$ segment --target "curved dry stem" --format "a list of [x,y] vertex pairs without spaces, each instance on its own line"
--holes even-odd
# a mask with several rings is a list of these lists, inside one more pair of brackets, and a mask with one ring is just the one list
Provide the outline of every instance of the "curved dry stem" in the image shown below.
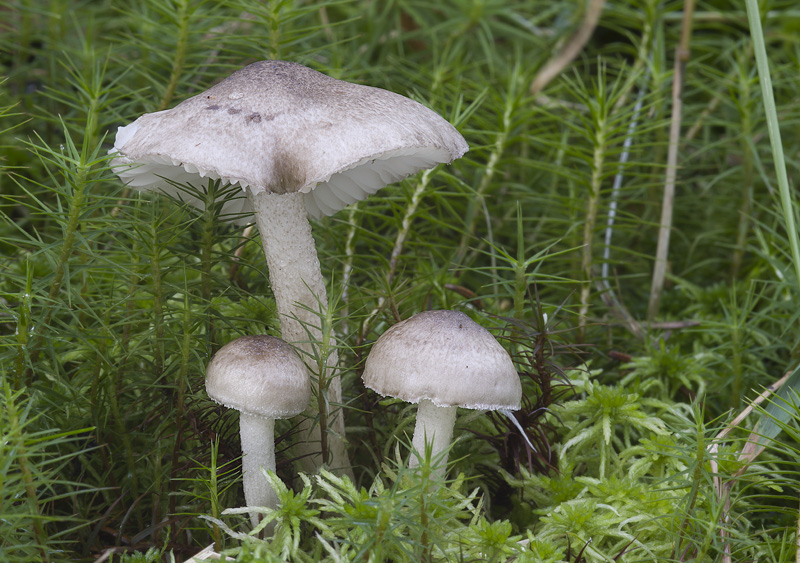
[[605,0],[587,0],[587,5],[584,17],[578,29],[565,46],[539,70],[530,87],[530,94],[535,97],[555,78],[562,72],[564,68],[576,58],[592,35],[599,21],[604,6]]

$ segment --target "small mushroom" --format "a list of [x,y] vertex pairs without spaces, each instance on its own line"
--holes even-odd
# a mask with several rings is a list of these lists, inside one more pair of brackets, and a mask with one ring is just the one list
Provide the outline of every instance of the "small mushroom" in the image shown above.
[[[117,132],[112,168],[126,184],[136,189],[164,191],[185,200],[186,194],[176,186],[189,183],[201,189],[209,178],[241,186],[247,197],[225,203],[222,213],[255,213],[280,318],[282,337],[313,357],[315,341],[321,341],[320,320],[327,312],[327,296],[308,218],[329,215],[409,175],[461,157],[469,148],[459,132],[438,114],[409,98],[381,89],[336,80],[301,65],[283,61],[259,61],[241,69],[203,93],[183,101],[172,109],[144,115]],[[335,469],[349,466],[344,448],[344,422],[341,409],[331,423],[331,466]],[[327,402],[342,404],[339,376],[322,373],[319,380],[329,380]],[[311,426],[311,421],[318,413],[313,407],[306,425],[307,443],[320,442],[319,425]],[[306,471],[313,471],[322,460],[303,452]],[[337,366],[338,355],[334,352],[328,356],[329,372]],[[242,222],[251,222],[251,217],[239,215]],[[325,408],[322,398],[316,402]]]
[[[411,403],[419,403],[412,444],[415,451],[424,455],[427,440],[431,445],[433,459],[441,455],[439,474],[443,476],[447,459],[447,448],[451,442],[457,407],[484,410],[519,410],[522,393],[520,380],[509,354],[488,331],[462,312],[446,310],[422,312],[394,325],[381,335],[373,346],[367,358],[362,378],[365,386],[384,396],[396,397]],[[412,467],[419,463],[413,456],[410,462]]]
[[[307,407],[310,397],[310,380],[306,366],[291,346],[282,340],[268,335],[243,336],[226,344],[214,355],[206,370],[206,391],[212,400],[240,412],[240,433],[243,457],[242,464],[245,501],[247,507],[277,507],[277,497],[271,486],[260,472],[260,468],[274,471],[276,466],[274,443],[274,420],[292,417],[300,413]],[[255,527],[258,522],[258,515],[251,512],[251,521]]]

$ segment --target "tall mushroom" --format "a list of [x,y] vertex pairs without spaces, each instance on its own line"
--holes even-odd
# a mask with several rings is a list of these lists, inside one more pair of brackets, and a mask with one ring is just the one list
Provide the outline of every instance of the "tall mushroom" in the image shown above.
[[[242,465],[245,502],[248,507],[267,507],[274,508],[277,504],[277,497],[271,486],[260,472],[260,468],[275,471],[276,466],[274,444],[274,420],[296,416],[306,409],[311,395],[310,382],[306,366],[291,346],[280,339],[266,335],[243,336],[230,342],[217,351],[206,369],[206,390],[212,400],[240,412],[240,432],[243,457]],[[251,520],[254,526],[258,524],[258,515],[251,512]]]
[[[457,407],[482,410],[516,410],[520,408],[522,393],[520,380],[509,354],[488,331],[462,312],[446,310],[424,311],[394,325],[381,335],[373,346],[367,358],[362,378],[365,386],[384,396],[396,397],[408,402],[419,404],[412,446],[420,455],[424,454],[427,442],[431,444],[433,458],[441,456],[440,475],[444,474],[447,458],[447,448],[451,442]],[[419,461],[413,456],[409,462],[413,468]]]
[[[280,61],[259,61],[241,69],[203,93],[186,100],[171,109],[142,116],[128,126],[120,127],[115,140],[113,170],[131,187],[183,195],[175,185],[190,183],[200,189],[206,177],[241,186],[248,197],[223,208],[223,213],[254,213],[261,237],[280,320],[282,337],[313,357],[315,344],[321,340],[320,320],[327,312],[327,296],[308,218],[329,215],[409,175],[462,156],[469,149],[464,139],[452,125],[423,105],[390,91],[337,80],[295,63]],[[313,402],[306,425],[305,469],[312,472],[321,464],[320,454],[321,425],[330,426],[330,466],[335,469],[349,468],[344,442],[344,418],[340,408],[328,423],[327,403],[342,404],[340,379],[334,372],[339,360],[334,350],[313,389],[318,401]],[[316,386],[328,389],[326,399]],[[318,414],[320,425],[312,424]]]

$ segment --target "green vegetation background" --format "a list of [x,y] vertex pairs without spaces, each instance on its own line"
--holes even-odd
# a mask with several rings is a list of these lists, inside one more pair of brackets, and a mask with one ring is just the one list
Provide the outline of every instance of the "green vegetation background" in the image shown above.
[[[747,469],[736,458],[753,420],[713,451],[712,439],[755,393],[793,368],[797,360],[800,293],[786,231],[746,13],[737,1],[697,2],[685,68],[677,176],[666,283],[657,313],[649,303],[667,165],[675,49],[686,30],[680,1],[607,1],[590,40],[536,97],[529,86],[551,58],[573,42],[594,2],[525,0],[347,1],[50,0],[0,3],[0,195],[0,560],[184,559],[214,540],[243,560],[317,560],[726,561],[793,561],[798,507],[795,408],[787,403],[781,422],[787,432]],[[247,516],[220,512],[242,504],[236,416],[209,401],[203,390],[204,367],[217,348],[241,334],[276,333],[277,324],[258,234],[216,220],[214,204],[202,213],[174,201],[125,189],[107,166],[116,129],[142,114],[171,107],[248,63],[268,57],[296,61],[341,79],[386,88],[423,102],[456,125],[472,147],[463,159],[383,189],[377,195],[313,225],[340,338],[349,440],[357,487],[327,473],[300,481],[291,464],[291,421],[279,425],[278,474],[298,492],[284,491],[276,541],[265,543],[245,534]],[[518,361],[527,401],[517,417],[538,448],[533,453],[502,417],[461,413],[447,487],[431,486],[429,470],[402,469],[413,408],[365,391],[358,376],[369,346],[388,326],[423,309],[461,309],[498,335]],[[760,2],[789,180],[798,175],[799,12],[789,0]]]

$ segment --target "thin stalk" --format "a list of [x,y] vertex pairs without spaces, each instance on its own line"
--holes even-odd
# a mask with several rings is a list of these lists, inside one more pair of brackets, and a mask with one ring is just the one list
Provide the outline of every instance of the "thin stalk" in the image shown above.
[[[66,270],[73,248],[81,216],[83,211],[85,190],[89,184],[88,180],[89,166],[85,165],[86,160],[82,158],[74,177],[73,189],[69,204],[69,214],[63,233],[63,242],[57,261],[50,290],[44,302],[46,308],[42,320],[37,327],[37,331],[31,343],[30,365],[34,365],[37,361],[40,353],[43,335],[50,323],[54,310],[53,306],[63,284]],[[32,373],[28,369],[26,375],[22,378],[26,386],[32,384]]]
[[585,335],[591,290],[594,232],[597,221],[601,191],[602,173],[606,149],[605,120],[599,122],[595,137],[592,171],[589,187],[590,191],[585,214],[583,236],[583,245],[581,265],[582,282],[580,297],[579,324],[579,338],[583,340]]
[[[715,92],[712,98],[687,132],[684,137],[685,141],[693,140],[702,129],[708,126],[709,117],[718,109],[723,99],[728,92],[728,81],[734,78],[739,69],[734,65],[731,70],[727,73],[724,79],[719,81],[720,86]],[[753,48],[751,44],[746,47],[746,52],[741,56],[744,58],[750,58]],[[697,21],[697,12],[695,12],[695,21]]]
[[[328,441],[327,437],[328,427],[328,419],[331,415],[327,398],[327,389],[330,384],[327,375],[327,354],[323,354],[319,356],[317,373],[318,375],[317,411],[320,415],[318,420],[319,434],[319,452],[322,460],[328,461]],[[327,345],[330,339],[326,337],[327,342],[321,346],[321,350],[327,350]]]
[[738,410],[740,406],[740,402],[742,394],[743,372],[741,332],[740,327],[738,323],[733,326],[732,333],[732,346],[733,350],[732,365],[733,376],[732,380],[731,397],[730,407],[734,410]]
[[521,205],[518,200],[517,205],[517,258],[514,264],[515,275],[514,306],[514,318],[521,321],[525,318],[524,308],[526,295],[528,289],[526,271],[527,265],[525,257],[525,247]]
[[610,290],[609,273],[609,267],[611,243],[622,182],[624,178],[624,166],[627,162],[630,154],[630,149],[642,106],[645,89],[644,85],[639,91],[633,115],[629,124],[623,144],[623,151],[620,156],[617,174],[615,175],[610,202],[605,234],[603,256],[603,261],[601,269],[601,276],[603,285]]
[[33,281],[34,269],[30,257],[30,253],[26,257],[26,284],[24,292],[19,299],[19,304],[16,328],[16,337],[17,351],[15,359],[15,377],[14,379],[15,389],[21,389],[23,385],[23,375],[25,371],[26,361],[28,346],[31,316]]
[[159,227],[154,219],[150,225],[150,233],[151,253],[150,258],[153,304],[152,302],[154,337],[153,346],[154,377],[157,379],[163,372],[163,361],[164,353],[163,349],[164,319],[163,309],[164,305],[164,294],[160,256],[159,237]]
[[405,241],[410,231],[413,219],[417,209],[427,189],[432,172],[432,168],[423,173],[412,195],[412,199],[405,212],[403,219],[401,228],[396,237],[395,242],[390,257],[388,279],[392,280],[396,271],[398,260],[403,251]]
[[[123,378],[121,373],[117,373],[113,381],[110,377],[105,378],[107,384],[107,394],[115,427],[114,434],[122,439],[124,451],[124,456],[127,467],[130,489],[130,498],[135,499],[139,497],[137,470],[130,433],[123,420],[122,412],[119,406],[118,396],[121,396],[123,392]],[[143,526],[141,512],[137,511],[137,525],[140,530]],[[105,369],[113,372],[110,365],[106,365]],[[122,539],[121,533],[117,541]]]
[[800,284],[800,247],[795,222],[792,197],[788,181],[777,112],[771,81],[769,67],[757,0],[746,0],[746,7],[759,77],[764,105],[765,113],[772,150],[783,215],[795,271],[796,278]]
[[[89,392],[92,420],[97,443],[105,445],[107,442],[106,437],[107,433],[103,419],[108,409],[100,404],[101,386],[105,383],[104,378],[111,377],[121,377],[122,370],[108,371],[107,341],[112,337],[109,330],[112,308],[108,307],[105,312],[103,318],[103,326],[108,333],[109,337],[100,339],[97,346],[97,351],[94,357],[92,372],[92,381]],[[111,488],[116,488],[115,476],[110,473],[107,485]],[[108,466],[107,447],[101,447],[100,450],[103,455],[104,465]]]
[[[410,231],[414,216],[419,204],[427,190],[432,170],[426,170],[421,175],[412,195],[411,200],[405,211],[400,230],[397,233],[389,261],[389,268],[386,275],[387,285],[390,285],[394,278],[399,258],[403,252],[406,239]],[[377,306],[372,310],[363,323],[359,342],[363,342],[366,338],[371,327],[372,323],[378,314],[383,308],[386,300],[385,296],[381,296],[378,300]]]
[[514,74],[514,79],[510,85],[502,117],[502,127],[495,140],[482,177],[474,196],[470,199],[466,213],[466,228],[460,240],[455,260],[457,267],[462,262],[466,254],[468,245],[475,229],[480,210],[485,204],[485,194],[491,185],[507,146],[512,127],[512,121],[517,108],[517,81],[518,75]]
[[[654,20],[662,18],[663,14],[652,13],[652,18],[645,19],[643,23],[643,28],[640,39],[638,41],[639,47],[637,52],[637,56],[633,64],[627,72],[628,76],[638,76],[644,66],[645,68],[643,78],[639,84],[645,84],[650,76],[651,69],[649,65],[645,67],[652,59],[654,47],[654,30],[655,24]],[[628,80],[622,92],[614,106],[614,111],[621,109],[627,102],[630,91],[637,86],[637,80]],[[641,99],[643,92],[646,88],[642,85],[637,96],[637,100]],[[647,15],[651,15],[650,10],[646,10]]]
[[462,261],[466,251],[477,221],[480,202],[482,202],[486,191],[490,185],[498,167],[498,164],[502,156],[506,140],[509,132],[505,128],[497,137],[492,151],[487,162],[483,176],[474,196],[470,200],[466,214],[466,221],[467,227],[461,239],[455,260],[457,264]]
[[349,319],[349,296],[350,280],[353,270],[353,266],[355,251],[355,237],[358,230],[358,226],[356,222],[356,214],[358,207],[358,201],[348,207],[348,228],[345,246],[345,256],[342,266],[342,303],[343,301],[342,316]]
[[710,520],[708,527],[706,528],[704,540],[697,552],[697,554],[694,559],[697,561],[706,561],[705,557],[711,546],[713,539],[716,535],[718,526],[720,519],[717,515],[715,515],[708,519]]
[[[25,0],[20,7],[11,9],[12,18],[11,23],[11,30],[16,26],[19,31],[15,35],[18,40],[14,43],[16,47],[16,52],[11,56],[10,60],[15,63],[15,67],[23,66],[34,57],[30,39],[33,35],[34,24],[33,19],[33,14],[39,10],[34,8],[37,3],[31,0]],[[17,72],[15,88],[17,92],[24,92],[31,75],[27,72]],[[26,96],[22,98],[26,112],[30,111],[32,103],[32,99]]]
[[202,217],[202,228],[200,244],[201,272],[201,292],[204,302],[204,306],[208,308],[206,331],[207,339],[207,349],[210,357],[216,349],[214,318],[211,311],[211,295],[213,258],[212,254],[215,237],[215,227],[216,217],[215,200],[218,194],[220,182],[209,180],[207,189],[205,193],[204,211]]
[[424,563],[429,563],[433,560],[431,558],[432,552],[432,546],[429,545],[427,530],[428,521],[427,512],[425,501],[425,493],[423,492],[421,496],[420,509],[420,524],[422,531],[420,542],[422,549],[421,561]]
[[153,531],[151,537],[153,542],[157,544],[162,540],[160,540],[161,528],[157,525],[161,518],[161,512],[163,495],[164,477],[162,469],[164,455],[162,452],[165,446],[161,443],[157,443],[150,453],[152,457],[153,461],[152,471],[153,479],[150,487],[153,492],[152,499],[150,523],[149,525]]
[[[90,102],[86,114],[86,119],[80,155],[75,163],[75,172],[67,175],[71,178],[67,182],[72,188],[72,192],[69,198],[69,211],[67,221],[63,230],[63,243],[56,264],[52,282],[48,296],[44,301],[45,311],[30,344],[30,366],[34,365],[38,359],[44,331],[48,329],[54,310],[53,306],[63,284],[68,262],[72,252],[83,211],[85,192],[90,183],[89,174],[92,168],[91,155],[97,128],[97,116],[99,103],[97,97],[93,97]],[[70,136],[64,126],[65,136],[65,144],[69,145],[71,154],[77,152]],[[20,378],[27,386],[32,383],[32,373],[29,369]],[[63,171],[67,174],[68,168]]]
[[8,385],[5,385],[5,408],[10,431],[9,435],[14,437],[16,443],[14,448],[16,452],[15,460],[20,472],[25,489],[27,502],[32,512],[32,521],[34,536],[38,544],[42,562],[49,562],[50,558],[46,549],[47,535],[41,523],[41,508],[39,503],[34,475],[31,467],[20,418],[20,414],[17,408],[16,401]]
[[178,375],[176,403],[176,425],[170,469],[170,478],[169,491],[170,495],[169,510],[170,515],[176,512],[177,496],[173,488],[177,485],[180,450],[183,444],[183,422],[185,414],[185,397],[191,358],[192,320],[191,307],[188,291],[184,291],[183,337],[181,351],[181,362]]
[[[150,261],[153,290],[153,319],[154,335],[153,350],[154,376],[157,381],[164,372],[164,333],[165,329],[164,308],[164,294],[163,279],[160,256],[159,225],[154,219],[150,225],[151,231],[150,235],[151,251]],[[151,525],[154,529],[153,537],[154,541],[158,541],[159,530],[157,526],[161,509],[161,500],[163,496],[163,474],[161,468],[163,457],[159,449],[155,452],[153,472],[155,479],[151,486],[154,492],[151,519]]]
[[132,325],[133,327],[136,308],[136,301],[135,297],[139,289],[140,282],[145,276],[145,268],[140,265],[142,253],[138,251],[140,244],[139,237],[131,239],[132,248],[129,254],[131,262],[130,269],[131,273],[128,283],[128,287],[125,299],[125,315],[122,333],[121,345],[123,350],[127,350],[131,337]]
[[[742,190],[740,203],[738,211],[737,237],[733,255],[730,276],[732,281],[737,279],[742,265],[747,238],[749,232],[750,218],[750,212],[752,207],[753,195],[753,184],[754,172],[753,157],[747,142],[743,138],[743,159]],[[749,124],[750,120],[745,118],[746,124],[743,122],[743,129],[746,135],[750,133]]]
[[[738,106],[741,114],[741,134],[742,174],[740,204],[738,210],[737,237],[731,262],[730,277],[731,282],[737,279],[743,261],[750,223],[750,214],[753,202],[755,165],[753,153],[751,149],[753,145],[753,122],[751,112],[753,98],[751,84],[745,63],[741,62],[733,66],[732,72],[739,70]],[[740,62],[751,56],[752,47],[745,50],[741,55]]]
[[[211,455],[208,486],[211,503],[211,516],[218,520],[221,516],[222,507],[219,498],[218,467],[219,437],[217,436],[215,440],[211,445]],[[215,551],[220,552],[223,548],[223,535],[217,523],[212,523],[212,536],[214,539],[214,547]]]
[[651,322],[657,315],[666,277],[674,201],[680,133],[682,118],[682,96],[686,66],[690,56],[690,45],[693,21],[692,16],[695,5],[695,0],[686,0],[684,4],[684,15],[680,43],[676,48],[675,57],[672,96],[673,101],[666,175],[662,203],[662,210],[650,296],[647,317]]
[[[746,23],[747,15],[739,10],[721,11],[706,10],[704,11],[696,11],[693,17],[695,21],[706,23]],[[778,19],[782,21],[795,20],[800,18],[800,10],[794,9],[780,9],[767,11],[762,17],[767,20],[773,20]],[[678,21],[683,19],[683,11],[667,12],[660,16],[666,21]]]
[[[71,198],[68,219],[64,232],[62,248],[57,261],[53,282],[47,297],[47,302],[53,302],[57,296],[63,283],[66,266],[73,249],[75,238],[83,208],[85,189],[87,185],[88,168],[80,165],[75,176],[74,190]],[[47,325],[51,318],[53,310],[50,306],[42,324]]]
[[274,60],[278,60],[280,57],[280,44],[281,10],[283,2],[271,0],[268,3],[268,13],[267,17],[269,24],[269,57]]
[[[428,512],[426,500],[428,489],[428,485],[431,474],[429,464],[424,464],[422,470],[422,487],[420,493],[420,523],[421,531],[420,543],[422,548],[421,559],[422,563],[430,563],[432,560],[432,547],[430,544],[428,536]],[[419,453],[422,453],[426,450],[424,449]],[[432,463],[433,456],[430,458]]]
[[[680,526],[680,533],[676,543],[673,548],[670,560],[674,560],[676,555],[682,548],[684,537],[692,519],[691,514],[696,505],[700,487],[702,483],[702,474],[706,456],[706,449],[703,429],[701,420],[697,420],[696,424],[697,434],[697,440],[696,457],[694,467],[692,474],[692,483],[689,495],[689,501],[687,505],[686,514]],[[701,557],[696,560],[702,561]]]

